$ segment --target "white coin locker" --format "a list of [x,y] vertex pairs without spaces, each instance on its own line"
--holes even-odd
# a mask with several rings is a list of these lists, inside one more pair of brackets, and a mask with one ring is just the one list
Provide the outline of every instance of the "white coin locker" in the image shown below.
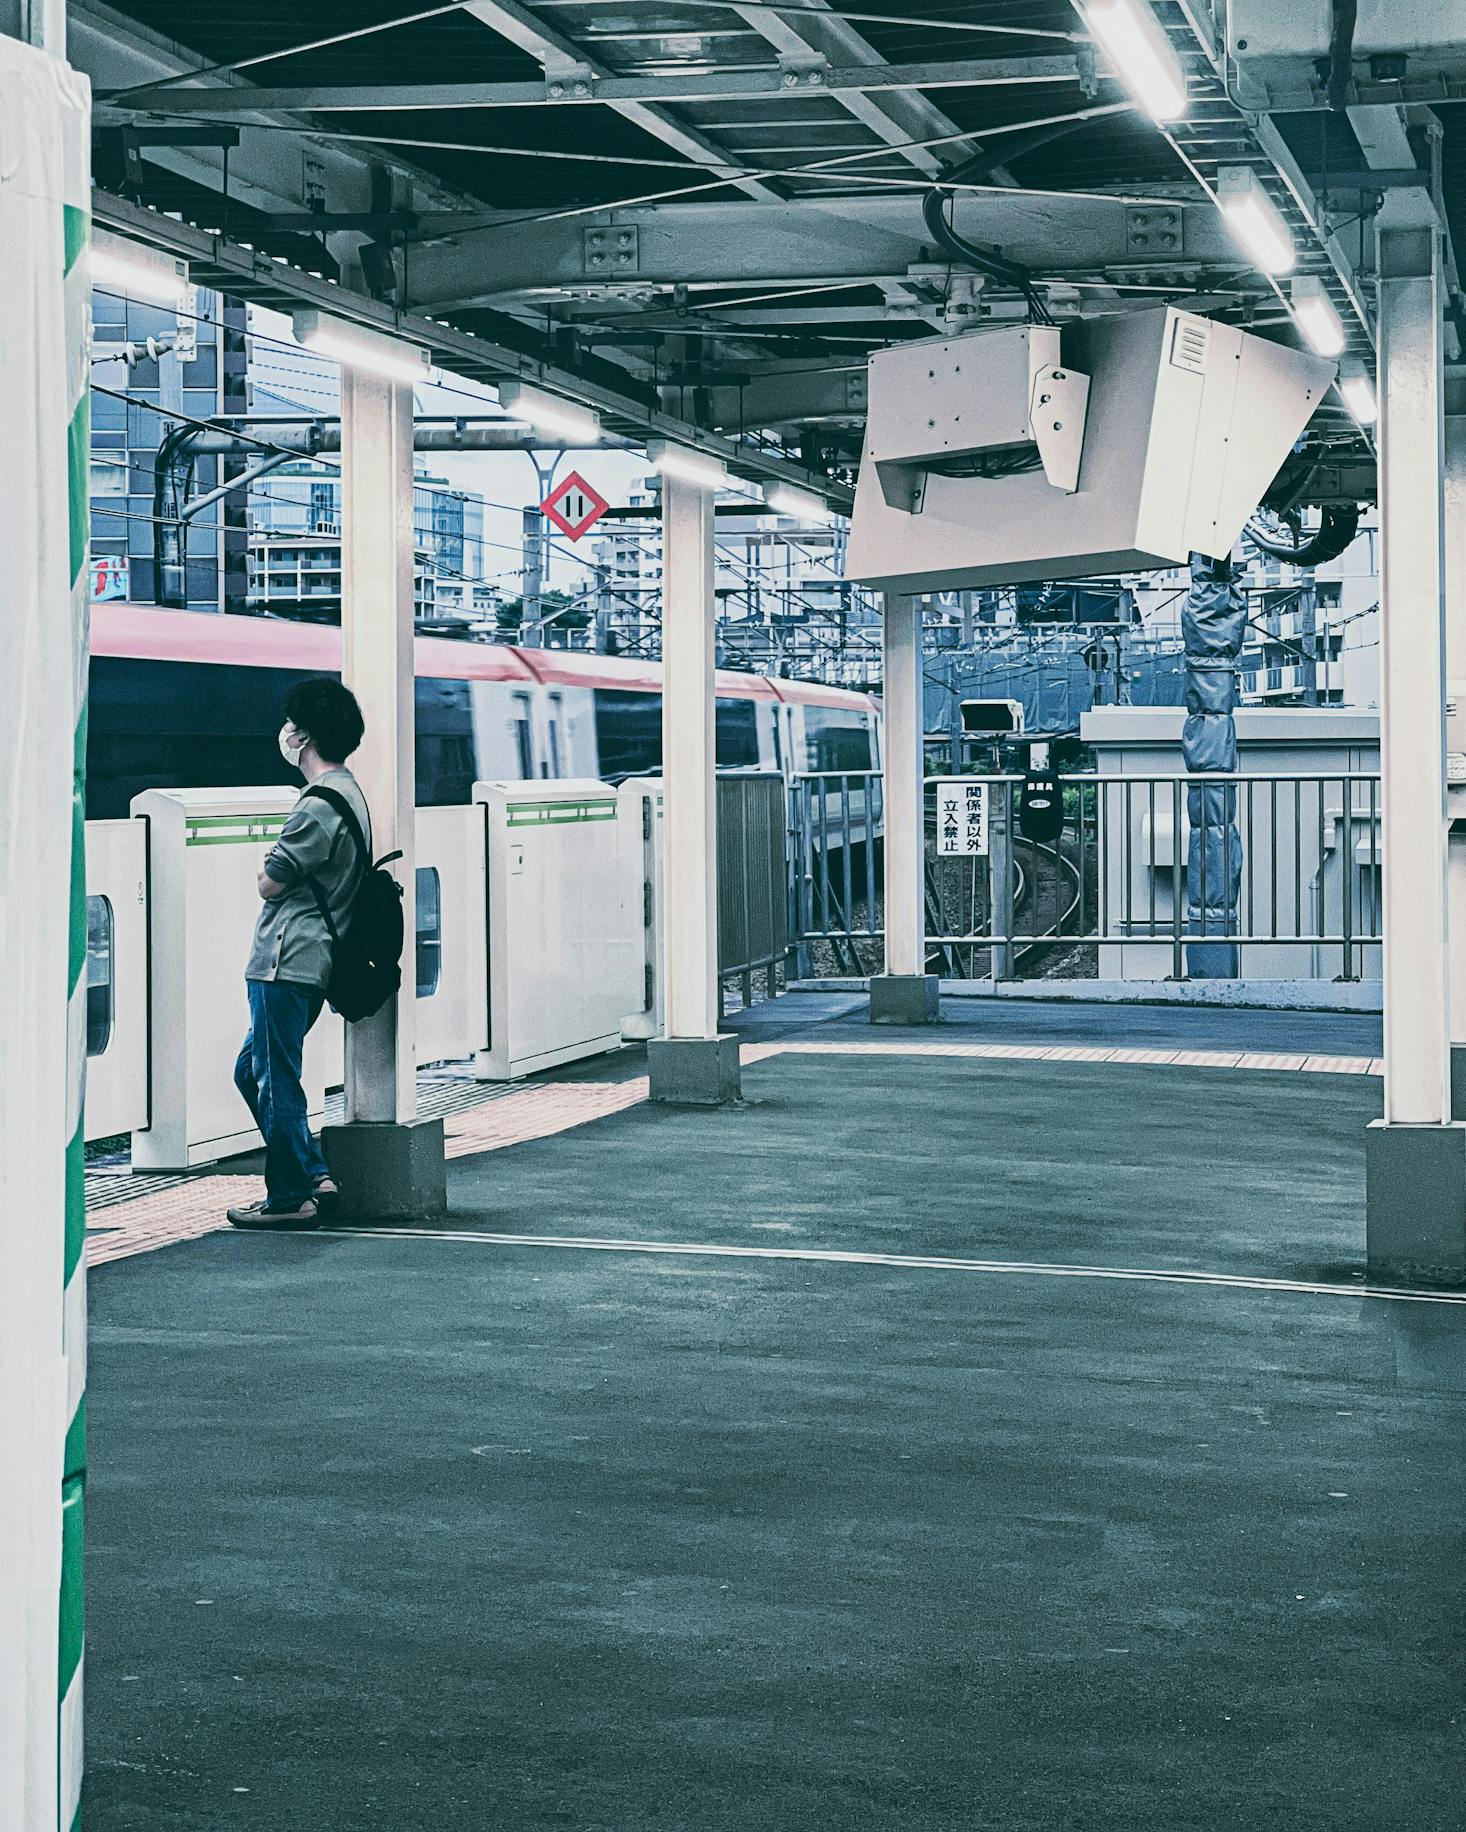
[[593,778],[550,782],[491,782],[475,784],[474,801],[486,809],[488,870],[489,1032],[476,1064],[480,1080],[509,1080],[620,1046],[624,1016],[643,1004],[644,945],[640,898],[628,908],[622,855],[621,801],[615,788]]
[[[148,822],[152,877],[151,1124],[134,1132],[132,1159],[135,1170],[180,1170],[258,1147],[259,1135],[233,1080],[233,1067],[250,1021],[243,975],[260,904],[256,877],[297,796],[289,788],[151,789],[133,798],[133,812]],[[340,1023],[327,1012],[306,1041],[304,1081],[312,1127],[319,1125],[323,1113],[328,1057],[339,1061]]]

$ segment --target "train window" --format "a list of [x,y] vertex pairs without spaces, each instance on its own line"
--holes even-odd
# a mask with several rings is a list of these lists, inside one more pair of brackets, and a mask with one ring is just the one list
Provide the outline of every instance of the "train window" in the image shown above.
[[657,694],[597,687],[593,698],[600,775],[613,780],[661,768],[661,696]]
[[807,705],[804,709],[807,769],[816,772],[842,772],[865,771],[872,767],[870,732],[863,713],[854,709],[848,710]]
[[759,760],[756,704],[750,699],[719,697],[715,703],[715,749],[717,766],[725,768],[757,767]]
[[441,920],[441,890],[439,872],[433,867],[418,867],[416,871],[416,926],[415,949],[416,993],[417,998],[431,997],[436,991],[440,982],[442,941]]
[[548,774],[557,779],[562,775],[560,737],[563,708],[563,695],[553,692],[549,696],[548,735],[550,758]]
[[113,1026],[115,1006],[114,975],[114,920],[111,903],[105,896],[94,895],[87,898],[86,1052],[88,1056],[99,1056],[107,1050]]
[[534,775],[531,719],[532,715],[532,705],[529,693],[515,692],[514,697],[514,727],[520,778],[529,781]]
[[419,807],[470,803],[475,776],[475,755],[472,689],[470,682],[419,676],[416,684],[415,707],[415,743],[417,799]]

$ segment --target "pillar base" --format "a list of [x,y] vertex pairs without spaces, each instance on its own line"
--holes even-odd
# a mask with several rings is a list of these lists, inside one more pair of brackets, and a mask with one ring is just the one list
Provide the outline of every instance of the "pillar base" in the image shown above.
[[444,1217],[447,1211],[443,1120],[433,1117],[404,1124],[388,1122],[355,1122],[322,1128],[321,1143],[324,1156],[342,1192],[341,1220],[393,1222],[435,1221]]
[[1466,1286],[1466,1122],[1437,1125],[1405,1125],[1371,1121],[1366,1131],[1367,1257],[1369,1278],[1394,1285],[1437,1288]]
[[939,981],[936,975],[884,975],[871,976],[869,983],[869,1019],[870,1023],[913,1027],[935,1023],[939,1016]]
[[650,1101],[664,1104],[694,1106],[728,1105],[741,1099],[739,1038],[733,1034],[722,1034],[708,1039],[654,1038],[647,1042]]
[[1457,1120],[1466,1120],[1466,1044],[1452,1042],[1450,1054],[1451,1117]]

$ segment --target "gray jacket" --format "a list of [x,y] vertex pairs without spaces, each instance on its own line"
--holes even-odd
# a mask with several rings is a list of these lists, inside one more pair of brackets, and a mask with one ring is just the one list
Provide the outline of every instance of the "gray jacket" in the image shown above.
[[[319,885],[338,931],[344,927],[365,870],[358,849],[345,821],[323,798],[302,795],[263,864],[268,876],[286,887],[280,895],[263,901],[245,974],[248,980],[285,981],[323,991],[330,975],[332,941],[309,880]],[[317,783],[342,795],[354,809],[370,850],[372,838],[369,812],[358,783],[345,767],[329,770]]]

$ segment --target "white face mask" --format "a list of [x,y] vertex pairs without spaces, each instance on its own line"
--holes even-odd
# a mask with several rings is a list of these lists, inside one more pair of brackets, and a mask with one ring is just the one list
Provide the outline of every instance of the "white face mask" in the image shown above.
[[288,722],[281,729],[278,739],[278,745],[282,756],[290,766],[298,768],[301,756],[309,740],[308,736],[300,733],[294,725]]

